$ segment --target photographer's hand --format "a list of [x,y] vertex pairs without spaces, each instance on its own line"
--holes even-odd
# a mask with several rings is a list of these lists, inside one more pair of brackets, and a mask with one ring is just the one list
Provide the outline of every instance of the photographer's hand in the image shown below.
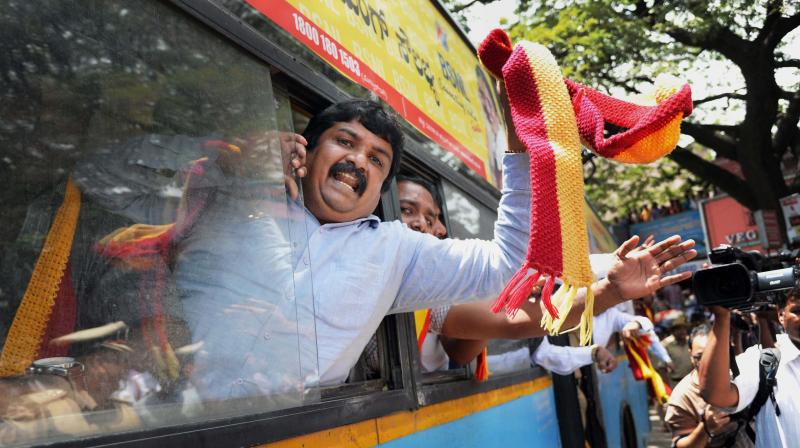
[[738,404],[739,396],[737,387],[731,382],[729,370],[730,362],[729,344],[730,338],[730,323],[731,313],[729,309],[723,307],[715,306],[710,308],[715,317],[714,326],[708,336],[707,345],[702,357],[698,370],[699,383],[701,394],[709,404],[719,407],[734,407]]

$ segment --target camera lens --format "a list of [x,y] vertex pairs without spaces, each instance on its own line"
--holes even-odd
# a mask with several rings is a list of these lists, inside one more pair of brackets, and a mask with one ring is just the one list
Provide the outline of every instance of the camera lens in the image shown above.
[[693,288],[700,304],[705,306],[712,305],[719,305],[729,307],[733,307],[749,300],[752,293],[752,283],[749,272],[743,265],[736,263],[718,266],[696,272],[693,278]]

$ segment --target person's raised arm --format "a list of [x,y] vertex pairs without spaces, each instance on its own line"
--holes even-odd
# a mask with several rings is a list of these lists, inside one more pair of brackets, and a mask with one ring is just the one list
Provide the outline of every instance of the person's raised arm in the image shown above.
[[[622,302],[647,295],[664,286],[684,280],[689,277],[691,273],[669,274],[670,271],[696,256],[692,239],[682,243],[677,235],[652,246],[637,248],[638,237],[634,237],[622,244],[614,254],[617,260],[609,270],[607,278],[594,283],[592,287],[595,298],[593,313],[597,315]],[[442,334],[452,337],[468,339],[492,339],[496,338],[519,339],[544,336],[546,332],[539,326],[543,311],[539,303],[526,301],[513,318],[503,313],[492,313],[490,309],[493,300],[484,301],[452,306],[442,327]],[[574,304],[562,328],[567,329],[578,324],[585,305],[586,293],[582,290],[576,297]]]
[[698,370],[699,384],[702,396],[709,404],[719,407],[729,408],[736,407],[739,401],[739,395],[737,387],[731,381],[729,372],[730,360],[730,325],[731,311],[723,307],[715,306],[710,308],[716,319],[708,336],[707,345],[702,357]]

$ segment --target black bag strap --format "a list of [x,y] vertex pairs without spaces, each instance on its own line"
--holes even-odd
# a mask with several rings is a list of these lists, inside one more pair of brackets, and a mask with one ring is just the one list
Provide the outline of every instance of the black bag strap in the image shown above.
[[[751,441],[755,442],[755,433],[750,424],[766,402],[767,398],[772,400],[776,415],[780,416],[781,413],[774,396],[774,387],[776,384],[776,375],[780,360],[780,351],[776,348],[766,348],[761,350],[759,360],[759,383],[757,392],[751,404],[745,409],[735,414],[731,415],[731,419],[738,421],[737,433],[743,425],[746,432]],[[731,365],[736,365],[734,360]]]
[[776,348],[766,348],[761,350],[759,361],[759,383],[758,390],[754,399],[749,408],[747,420],[749,422],[755,417],[769,398],[773,403],[777,417],[781,413],[774,396],[774,387],[776,384],[776,376],[780,360],[780,351]]

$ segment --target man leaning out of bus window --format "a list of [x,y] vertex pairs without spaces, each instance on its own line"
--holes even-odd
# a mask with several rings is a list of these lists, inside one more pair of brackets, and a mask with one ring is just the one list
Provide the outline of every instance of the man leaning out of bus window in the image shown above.
[[[285,158],[302,181],[303,204],[290,200],[290,206],[304,215],[308,239],[293,241],[296,258],[291,258],[296,289],[313,294],[314,331],[302,331],[299,335],[300,364],[307,366],[316,350],[320,385],[342,384],[384,315],[428,308],[469,300],[490,300],[496,297],[524,259],[529,237],[530,197],[529,159],[512,128],[509,134],[509,152],[504,159],[504,184],[493,241],[440,239],[414,231],[399,222],[382,222],[372,214],[396,173],[403,147],[403,135],[394,117],[376,102],[355,100],[335,104],[312,118]],[[196,337],[206,341],[207,357],[197,359],[198,390],[210,397],[244,396],[271,391],[271,382],[262,378],[275,368],[274,352],[258,352],[266,343],[241,344],[234,329],[246,331],[231,313],[208,312],[245,298],[231,291],[249,280],[254,286],[265,282],[247,276],[264,276],[251,269],[261,255],[273,259],[275,254],[265,254],[259,246],[243,239],[235,249],[235,257],[226,257],[215,245],[213,237],[194,241],[194,257],[179,257],[177,271],[191,271],[191,276],[177,276],[177,286],[184,301],[194,304],[186,318],[191,329],[203,329]],[[635,250],[639,238],[631,238],[617,252],[607,278],[593,285],[598,312],[628,299],[642,297],[663,286],[688,278],[687,274],[665,275],[669,271],[694,257],[693,242],[674,237],[643,250]],[[526,324],[537,324],[541,311],[535,309],[526,314]],[[574,323],[582,310],[583,297],[579,298],[571,316]],[[225,278],[236,278],[238,283],[224,283]],[[264,331],[254,323],[253,331]],[[237,231],[226,226],[226,233]],[[249,265],[235,260],[250,260]]]

